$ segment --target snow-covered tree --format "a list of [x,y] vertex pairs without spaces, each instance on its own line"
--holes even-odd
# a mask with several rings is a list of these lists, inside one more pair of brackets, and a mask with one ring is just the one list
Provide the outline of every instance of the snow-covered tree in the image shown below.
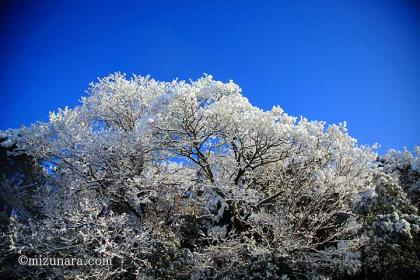
[[375,189],[362,194],[358,203],[358,211],[364,222],[364,231],[368,240],[363,249],[363,271],[369,278],[382,279],[413,279],[420,274],[420,219],[418,215],[420,176],[418,165],[419,160],[417,147],[417,156],[406,150],[402,152],[392,150],[380,160],[380,170],[374,178]]
[[289,116],[279,106],[265,111],[252,105],[241,93],[241,89],[232,82],[222,83],[207,75],[195,81],[160,82],[147,77],[135,76],[129,79],[117,72],[91,84],[88,96],[81,98],[81,105],[73,109],[66,108],[50,114],[49,122],[36,124],[16,130],[11,137],[19,150],[36,159],[43,166],[48,182],[42,187],[46,193],[42,199],[44,217],[26,224],[17,224],[11,237],[14,251],[31,255],[108,257],[113,259],[113,265],[100,267],[76,267],[32,269],[27,276],[43,273],[65,278],[138,279],[236,279],[280,279],[286,277],[334,277],[357,274],[362,266],[361,248],[365,243],[363,230],[366,220],[361,212],[366,194],[375,194],[378,175],[382,171],[373,148],[358,145],[348,134],[345,123],[335,125]]
[[10,237],[13,233],[13,228],[16,223],[26,225],[33,219],[38,219],[42,217],[42,202],[41,195],[42,191],[41,187],[46,181],[43,175],[42,168],[36,164],[33,157],[19,151],[14,140],[13,131],[6,133],[0,132],[0,278],[17,272],[19,269],[17,261],[17,256],[14,252],[13,242]]

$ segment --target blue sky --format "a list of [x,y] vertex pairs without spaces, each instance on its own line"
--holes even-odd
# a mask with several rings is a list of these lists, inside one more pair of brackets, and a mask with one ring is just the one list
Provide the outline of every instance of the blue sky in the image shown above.
[[232,79],[242,87],[244,95],[255,105],[267,109],[278,103],[290,114],[333,123],[347,120],[350,133],[362,144],[382,144],[382,151],[391,148],[412,147],[420,142],[420,6],[414,1],[296,1],[111,1],[2,1],[0,11],[0,129],[12,128],[48,118],[48,112],[67,105],[75,106],[91,81],[115,71],[140,74],[150,74],[156,79],[164,80],[198,78],[204,73],[212,74],[216,79],[226,81]]

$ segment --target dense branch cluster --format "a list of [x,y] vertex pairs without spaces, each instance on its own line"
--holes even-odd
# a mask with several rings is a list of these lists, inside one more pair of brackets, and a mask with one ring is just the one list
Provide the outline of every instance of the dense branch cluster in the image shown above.
[[[66,108],[50,114],[50,121],[2,133],[1,148],[5,151],[4,158],[28,157],[27,161],[40,172],[33,181],[38,191],[30,197],[39,207],[37,215],[26,214],[25,205],[8,205],[15,218],[7,223],[2,235],[8,241],[3,249],[10,265],[11,256],[84,256],[113,258],[113,266],[83,267],[15,267],[5,270],[27,278],[39,277],[83,279],[272,279],[334,277],[369,274],[379,277],[394,275],[397,267],[403,263],[407,271],[419,272],[419,234],[420,218],[417,214],[419,195],[419,158],[406,151],[402,152],[392,151],[379,161],[373,148],[357,145],[356,140],[348,135],[345,123],[327,126],[322,122],[288,116],[279,106],[265,111],[250,104],[236,84],[214,81],[210,75],[188,83],[183,81],[161,82],[140,75],[129,79],[117,72],[90,85],[89,96],[82,98],[80,106],[73,109]],[[24,185],[11,182],[12,174],[3,174],[2,190],[7,184]],[[3,195],[11,199],[17,195]]]

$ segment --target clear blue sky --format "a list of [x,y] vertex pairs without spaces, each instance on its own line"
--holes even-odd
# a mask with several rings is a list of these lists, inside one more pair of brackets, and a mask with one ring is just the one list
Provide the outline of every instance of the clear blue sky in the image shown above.
[[420,8],[416,1],[263,1],[227,1],[220,1],[34,1],[1,1],[0,28],[0,129],[13,128],[40,120],[47,120],[48,112],[67,105],[75,106],[90,81],[116,71],[127,73],[150,74],[157,79],[164,80],[198,78],[203,73],[212,74],[216,79],[225,81],[232,79],[242,87],[244,95],[255,105],[267,109],[278,103],[290,114],[334,123],[346,120],[351,134],[363,144],[381,143],[383,149],[412,147],[420,142]]

